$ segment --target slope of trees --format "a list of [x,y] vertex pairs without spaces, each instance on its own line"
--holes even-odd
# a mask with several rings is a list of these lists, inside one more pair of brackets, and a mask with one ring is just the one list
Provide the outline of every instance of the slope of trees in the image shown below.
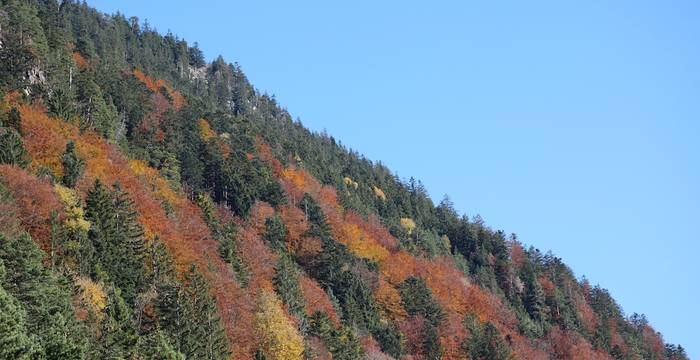
[[380,163],[373,163],[327,134],[311,133],[277,104],[274,97],[256,91],[239,67],[220,57],[207,65],[199,48],[171,34],[162,35],[136,18],[106,15],[75,1],[35,0],[1,0],[0,13],[0,246],[0,358],[273,359],[311,358],[520,359],[574,358],[599,359],[687,359],[683,347],[664,343],[642,315],[627,316],[607,291],[578,278],[557,256],[524,246],[515,236],[487,227],[481,218],[458,215],[448,197],[435,206],[420,181],[400,179]]

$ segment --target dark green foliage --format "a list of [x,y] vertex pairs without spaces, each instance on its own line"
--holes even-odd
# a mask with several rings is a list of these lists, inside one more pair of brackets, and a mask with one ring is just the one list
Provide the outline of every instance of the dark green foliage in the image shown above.
[[316,336],[322,340],[335,359],[342,360],[352,360],[362,358],[363,350],[355,333],[342,325],[339,330],[334,327],[326,314],[319,312],[315,312],[310,319],[309,335]]
[[274,287],[279,297],[292,315],[301,320],[305,319],[305,314],[304,309],[305,303],[302,291],[299,282],[299,276],[297,266],[288,255],[282,254],[277,264],[276,271],[273,280]]
[[403,305],[409,315],[422,315],[432,326],[437,326],[443,321],[445,316],[444,312],[432,297],[432,293],[425,283],[423,279],[414,277],[410,277],[397,287],[401,295]]
[[665,348],[667,357],[672,360],[685,360],[689,359],[687,354],[686,353],[684,348],[680,345],[678,345],[666,344]]
[[[40,345],[36,343],[36,339],[31,336],[28,332],[26,324],[26,314],[17,300],[9,294],[0,285],[0,359],[32,359],[40,353]],[[2,282],[4,275],[4,269],[0,260],[0,282]]]
[[133,203],[124,192],[117,186],[110,192],[98,179],[87,195],[85,218],[92,223],[88,236],[95,250],[92,272],[95,276],[104,280],[110,279],[122,292],[122,296],[128,303],[132,304],[138,292],[142,290],[146,281],[144,235]]
[[137,333],[131,321],[132,317],[132,312],[122,297],[119,289],[112,285],[106,287],[106,294],[109,300],[105,310],[106,318],[102,320],[98,338],[97,340],[98,346],[93,352],[93,356],[101,358],[128,358],[132,356],[135,350],[138,339]]
[[84,171],[85,165],[84,161],[78,157],[75,151],[75,144],[71,141],[67,143],[65,152],[63,155],[61,160],[63,168],[62,184],[70,188],[74,187]]
[[157,286],[158,290],[158,300],[156,304],[156,310],[159,320],[159,327],[167,334],[174,349],[183,354],[188,358],[207,359],[224,359],[228,357],[228,342],[220,324],[215,303],[209,292],[209,285],[193,266],[186,275],[185,287],[174,281],[161,281]]
[[228,355],[228,342],[219,321],[215,302],[209,292],[209,285],[193,265],[185,277],[186,285],[184,289],[184,295],[186,299],[185,313],[188,321],[188,331],[182,339],[181,350],[188,358],[207,359],[226,359]]
[[0,17],[0,27],[2,31],[3,45],[0,49],[0,86],[8,90],[15,90],[28,86],[27,75],[39,59],[48,53],[47,42],[41,22],[37,15],[37,10],[26,1],[16,0],[3,1],[1,9],[4,13]]
[[426,355],[426,358],[432,360],[438,360],[442,358],[443,351],[440,345],[440,341],[438,332],[436,327],[428,324],[424,328],[422,333],[423,337],[423,350]]
[[439,359],[442,353],[437,329],[445,318],[445,314],[441,307],[437,304],[433,298],[431,290],[428,288],[423,279],[414,277],[410,277],[398,286],[402,301],[403,306],[409,315],[414,316],[422,316],[425,320],[425,324],[423,330],[423,351],[431,359]]
[[21,114],[17,108],[13,107],[6,115],[4,120],[1,125],[6,127],[11,128],[21,135],[22,132],[21,127]]
[[510,354],[510,350],[506,343],[501,336],[498,330],[489,322],[481,324],[477,319],[472,316],[468,316],[465,322],[470,334],[468,340],[463,344],[463,348],[470,358],[476,360],[505,360],[509,358]]
[[286,251],[285,239],[287,235],[287,231],[281,219],[277,216],[274,216],[266,219],[265,224],[266,229],[265,234],[263,238],[269,247],[274,250],[282,252]]
[[43,254],[28,236],[24,235],[14,239],[8,239],[0,234],[0,259],[4,265],[5,273],[0,285],[8,295],[16,299],[13,303],[22,307],[21,312],[25,313],[27,334],[31,334],[34,342],[40,344],[40,352],[50,358],[81,358],[85,352],[86,340],[84,330],[75,322],[71,301],[70,292],[60,278],[53,275],[42,264]]
[[398,359],[405,353],[405,338],[395,323],[391,322],[384,325],[379,325],[377,329],[373,331],[373,335],[380,345],[382,350],[386,353]]
[[246,286],[248,281],[249,275],[245,265],[237,254],[236,245],[236,231],[234,225],[230,224],[225,226],[219,238],[219,252],[222,258],[225,261],[230,264],[235,274],[237,279],[242,286]]
[[150,360],[185,360],[185,356],[181,353],[175,350],[175,349],[169,342],[166,336],[160,331],[153,331],[144,336],[140,337],[137,344],[137,348],[136,352],[139,359]]
[[21,137],[15,129],[11,128],[0,127],[0,164],[7,164],[16,165],[20,167],[25,168],[29,165],[30,161],[29,155],[26,151],[23,146]]

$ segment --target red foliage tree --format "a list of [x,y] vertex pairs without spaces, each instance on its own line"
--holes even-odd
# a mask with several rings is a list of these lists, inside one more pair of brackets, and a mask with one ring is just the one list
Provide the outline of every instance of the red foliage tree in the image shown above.
[[306,275],[302,275],[300,278],[300,283],[305,302],[305,311],[308,316],[312,316],[315,312],[319,311],[327,314],[332,323],[336,326],[340,326],[340,320],[338,315],[329,300],[326,294],[317,283]]
[[4,184],[7,190],[12,197],[16,206],[18,218],[23,228],[27,230],[32,237],[40,246],[40,247],[49,254],[51,246],[50,242],[51,236],[51,218],[52,212],[58,216],[62,215],[63,207],[57,199],[53,190],[53,186],[47,181],[40,180],[18,167],[7,165],[0,165],[0,179]]
[[309,225],[305,215],[302,210],[297,207],[287,204],[279,207],[279,211],[278,213],[287,230],[287,247],[290,252],[296,253],[300,247],[303,239],[304,234],[308,231]]

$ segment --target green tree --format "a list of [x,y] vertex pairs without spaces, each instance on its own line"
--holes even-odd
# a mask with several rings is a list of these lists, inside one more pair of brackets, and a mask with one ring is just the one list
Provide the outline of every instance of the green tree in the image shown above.
[[6,120],[3,122],[3,126],[14,129],[17,133],[22,134],[21,125],[21,115],[19,111],[16,107],[12,107],[8,112],[6,116]]
[[70,188],[74,187],[84,171],[85,164],[83,160],[79,159],[75,151],[75,145],[73,141],[69,141],[66,146],[66,149],[61,159],[63,168],[62,184]]
[[[36,339],[30,336],[26,324],[26,314],[17,300],[6,292],[4,288],[0,285],[0,359],[32,359],[39,355],[41,348],[36,342]],[[0,260],[0,283],[4,277],[4,268]]]
[[44,255],[28,235],[23,235],[13,239],[8,239],[0,234],[0,257],[6,269],[4,278],[0,283],[6,292],[15,298],[22,306],[26,314],[26,326],[29,334],[33,334],[41,345],[46,356],[57,356],[49,358],[82,358],[86,349],[86,339],[84,329],[76,323],[71,302],[71,294],[62,281],[45,268],[42,262]]
[[135,352],[138,339],[138,336],[132,322],[132,311],[121,296],[120,291],[115,285],[108,285],[106,291],[109,302],[105,310],[106,318],[102,320],[99,333],[97,353],[92,355],[99,358],[122,359],[126,359],[131,357]]
[[287,235],[287,231],[285,226],[281,219],[277,216],[269,217],[265,222],[266,231],[263,238],[266,242],[270,248],[274,249],[274,250],[283,252],[286,250],[285,239]]
[[111,192],[97,179],[93,187],[88,191],[86,203],[86,218],[92,225],[88,233],[89,238],[95,250],[94,275],[105,280],[110,279],[121,291],[122,297],[132,305],[137,295],[145,286],[147,279],[145,260],[146,255],[144,234],[142,227],[138,221],[138,214],[133,203],[125,192],[118,186],[114,186]]
[[137,345],[136,355],[138,359],[149,360],[185,360],[185,356],[176,350],[170,343],[162,331],[155,330],[139,338]]
[[30,163],[29,155],[26,151],[23,146],[21,137],[15,129],[2,127],[0,130],[0,164],[7,164],[16,165],[25,169]]
[[296,265],[289,255],[283,254],[278,261],[275,274],[273,278],[273,283],[275,290],[282,301],[288,308],[290,313],[302,321],[305,316],[304,308],[305,303],[302,291],[299,282],[299,277]]
[[470,315],[465,319],[465,324],[471,336],[465,341],[462,347],[465,352],[469,355],[471,359],[478,360],[505,360],[509,358],[510,354],[510,350],[508,346],[501,336],[497,328],[489,322],[481,324],[474,316]]
[[186,306],[185,313],[187,321],[187,331],[182,343],[182,351],[188,358],[205,359],[226,359],[228,355],[228,342],[219,320],[216,304],[210,293],[210,288],[208,283],[193,265],[185,277],[186,286],[183,291],[186,299]]

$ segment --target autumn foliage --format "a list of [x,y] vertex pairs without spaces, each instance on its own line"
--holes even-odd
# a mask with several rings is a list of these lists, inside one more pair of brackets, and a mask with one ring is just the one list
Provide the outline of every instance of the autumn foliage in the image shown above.
[[63,207],[57,198],[53,190],[53,186],[47,181],[40,180],[18,167],[6,165],[0,165],[0,179],[13,199],[18,213],[18,217],[21,224],[30,234],[43,250],[50,252],[51,224],[52,214],[57,215],[57,220],[61,218]]

